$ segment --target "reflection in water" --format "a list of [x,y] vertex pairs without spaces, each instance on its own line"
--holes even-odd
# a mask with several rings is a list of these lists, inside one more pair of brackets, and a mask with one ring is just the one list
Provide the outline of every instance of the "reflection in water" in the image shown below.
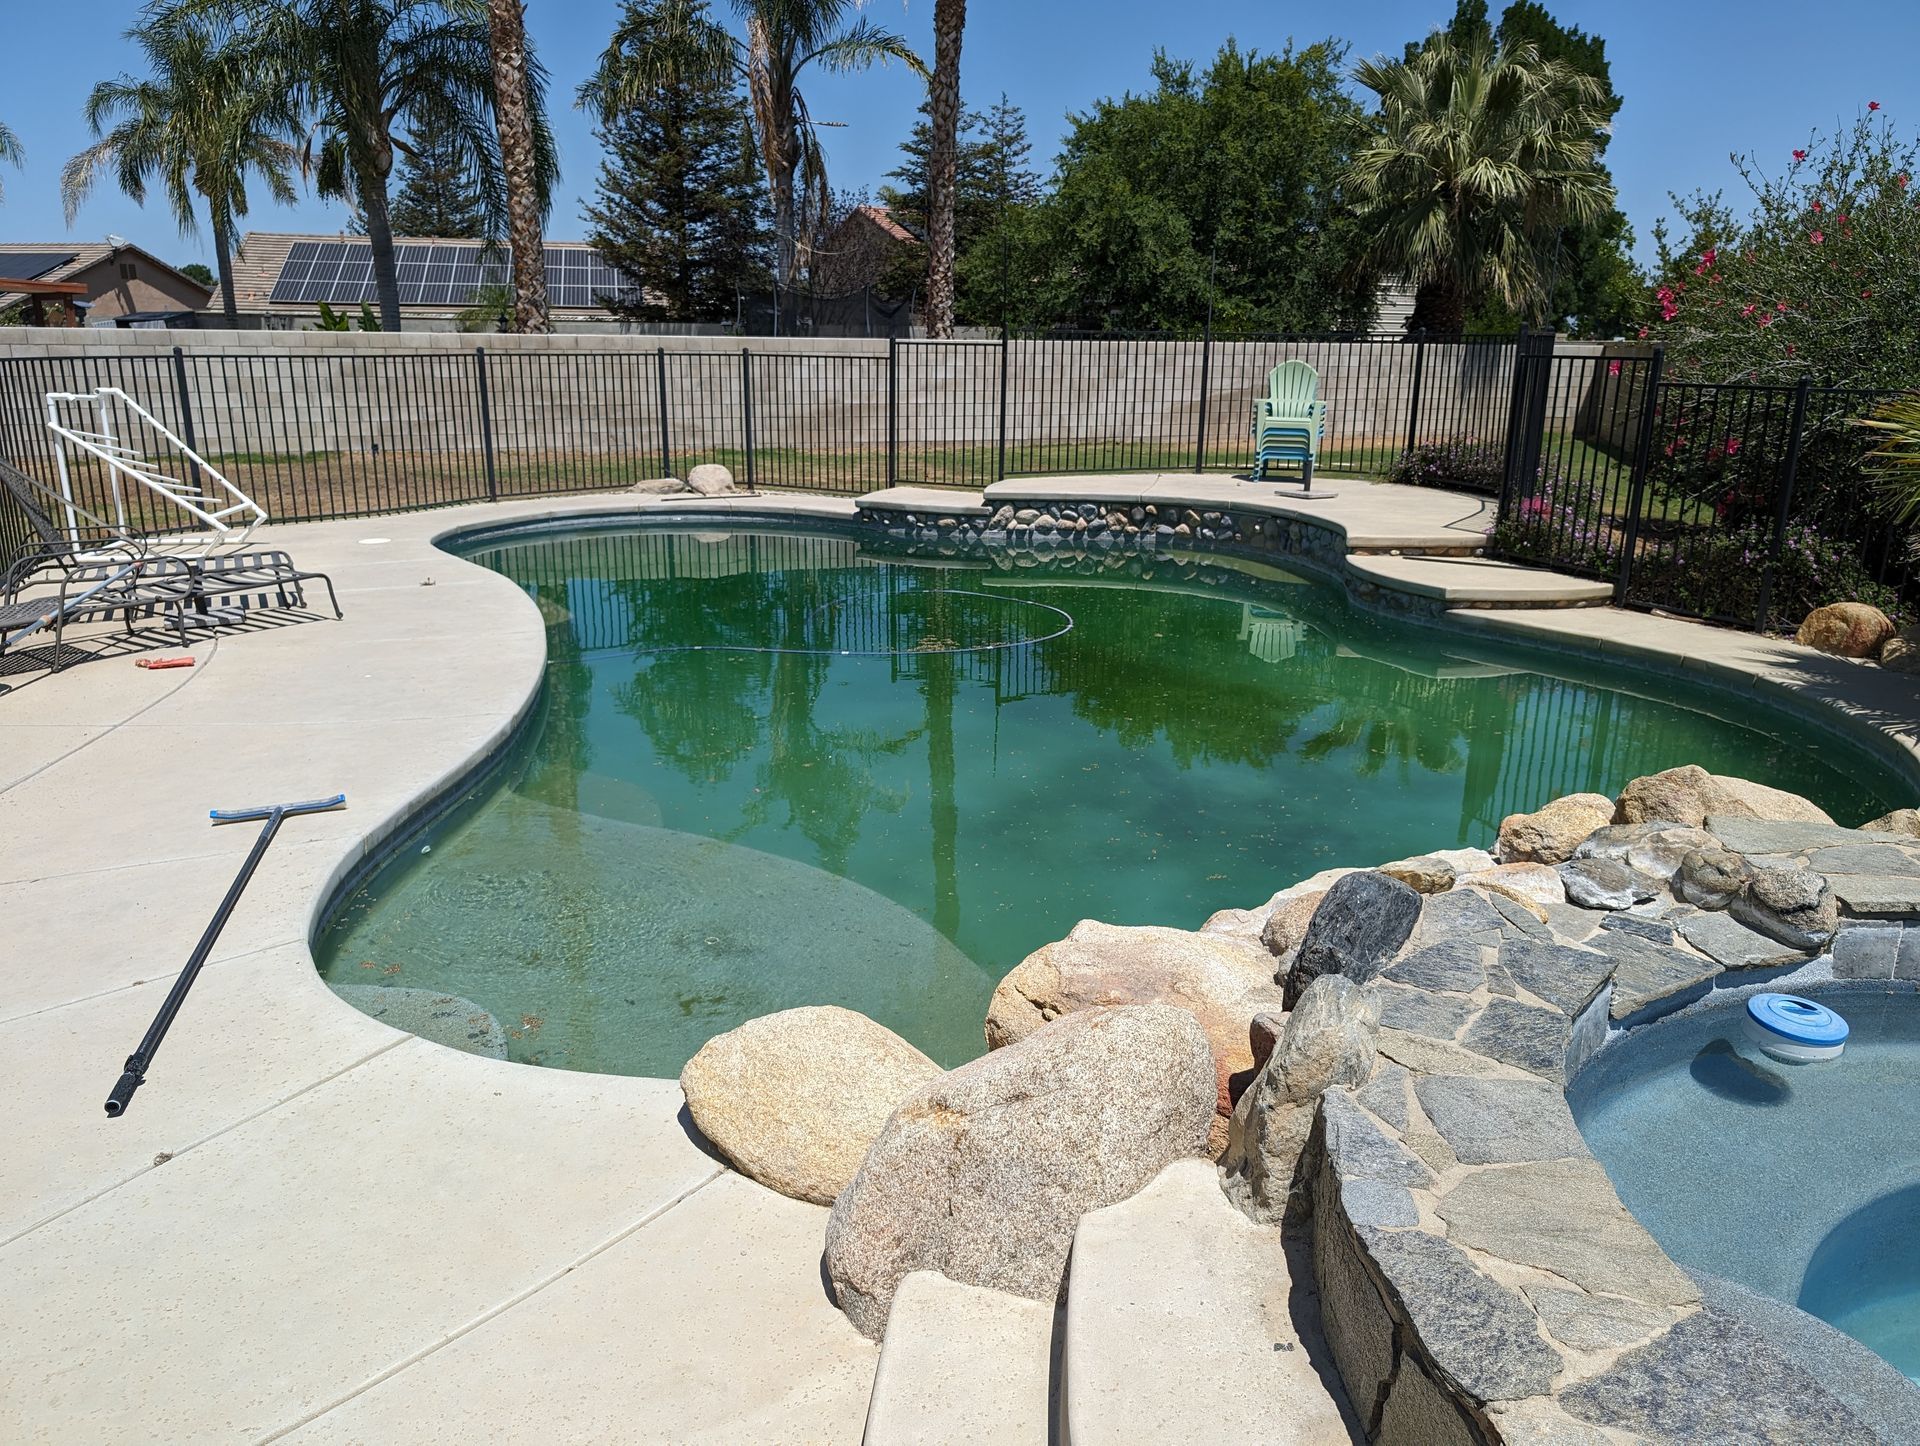
[[[1004,556],[925,561],[874,555],[843,537],[641,531],[548,536],[484,549],[475,558],[522,583],[548,620],[548,685],[543,722],[521,766],[445,846],[374,888],[328,940],[328,977],[365,983],[358,961],[444,960],[431,978],[414,962],[391,982],[461,992],[502,1017],[544,1020],[538,1046],[513,1044],[519,1058],[667,1074],[735,1011],[834,1001],[872,1014],[949,1063],[978,1050],[986,995],[1008,967],[1082,918],[1195,926],[1218,907],[1249,904],[1318,869],[1492,838],[1502,817],[1575,790],[1613,791],[1633,775],[1689,761],[1807,792],[1842,818],[1883,811],[1868,765],[1731,724],[1668,700],[1625,693],[1566,668],[1541,674],[1515,654],[1453,655],[1440,634],[1369,620],[1335,592],[1269,568],[1239,576],[1212,564],[1154,558],[1016,567]],[[513,857],[548,891],[514,889],[511,927],[490,919],[489,890],[447,888],[461,869],[511,870]],[[641,866],[668,832],[753,850],[734,867],[725,848],[685,855],[685,871]],[[860,886],[803,890],[810,910],[830,899],[839,917],[798,919],[799,897],[768,857]],[[699,919],[609,938],[609,919],[687,914],[686,890],[700,894]],[[557,999],[620,999],[618,1028]],[[1072,630],[1054,635],[1047,607],[1072,615]],[[755,928],[719,927],[744,911]]]
[[1786,1104],[1792,1092],[1790,1083],[1781,1073],[1761,1065],[1743,1055],[1726,1038],[1716,1038],[1700,1049],[1691,1062],[1689,1071],[1695,1081],[1722,1099],[1763,1106],[1780,1106]]

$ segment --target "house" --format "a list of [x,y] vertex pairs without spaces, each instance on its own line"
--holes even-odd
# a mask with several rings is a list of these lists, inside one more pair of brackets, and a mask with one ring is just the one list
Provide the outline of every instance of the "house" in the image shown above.
[[[234,263],[235,302],[243,328],[308,329],[318,320],[320,303],[325,302],[336,312],[357,318],[363,302],[377,307],[370,242],[363,236],[248,232]],[[488,296],[503,297],[510,286],[510,250],[504,245],[459,238],[396,237],[394,241],[402,326],[412,330],[457,330],[463,315]],[[585,242],[547,240],[544,245],[550,316],[558,330],[633,329],[602,307],[600,297],[619,294],[632,284]]]
[[[141,248],[114,236],[102,242],[0,243],[0,313],[23,304],[30,310],[37,307],[50,322],[63,315],[73,325],[71,309],[78,310],[81,325],[192,325],[213,299],[213,291]],[[8,281],[32,283],[24,288],[9,289]]]
[[852,209],[812,251],[810,270],[811,290],[823,295],[842,295],[878,286],[905,273],[917,275],[925,270],[924,246],[920,238],[898,221],[886,207],[866,203]]

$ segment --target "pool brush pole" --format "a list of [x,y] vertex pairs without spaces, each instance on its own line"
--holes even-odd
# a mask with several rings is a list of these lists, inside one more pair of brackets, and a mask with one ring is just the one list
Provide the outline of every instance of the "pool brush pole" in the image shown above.
[[105,1103],[106,1115],[117,1118],[124,1113],[135,1091],[145,1080],[145,1074],[239,900],[286,817],[296,814],[321,811],[341,806],[346,801],[343,794],[329,799],[228,812],[215,811],[210,815],[216,824],[263,818],[266,824],[136,1050],[126,1059],[123,1072]]

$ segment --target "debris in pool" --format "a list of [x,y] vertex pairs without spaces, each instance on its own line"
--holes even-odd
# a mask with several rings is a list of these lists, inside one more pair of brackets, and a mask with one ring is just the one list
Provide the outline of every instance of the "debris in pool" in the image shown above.
[[1835,1059],[1841,1054],[1850,1033],[1848,1024],[1838,1014],[1809,998],[1763,991],[1747,1000],[1744,1023],[1747,1038],[1771,1058],[1790,1063],[1807,1063]]

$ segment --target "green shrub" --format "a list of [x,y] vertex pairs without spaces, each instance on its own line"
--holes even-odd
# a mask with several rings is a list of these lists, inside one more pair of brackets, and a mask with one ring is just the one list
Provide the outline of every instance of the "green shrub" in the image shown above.
[[1401,484],[1445,488],[1494,495],[1501,490],[1504,473],[1504,452],[1501,446],[1469,438],[1444,443],[1424,444],[1404,450],[1389,471],[1387,481]]
[[[1755,626],[1773,533],[1773,523],[1757,518],[1734,530],[1658,541],[1642,549],[1634,561],[1629,599]],[[1824,536],[1808,523],[1790,523],[1782,544],[1769,601],[1770,621],[1776,627],[1794,628],[1813,608],[1840,601],[1861,601],[1877,607],[1899,622],[1904,619],[1898,594],[1871,577],[1853,545]]]
[[1920,142],[1902,140],[1872,102],[1851,125],[1784,154],[1736,157],[1735,166],[1747,192],[1735,208],[1718,192],[1673,198],[1679,213],[1677,229],[1656,223],[1655,311],[1641,335],[1666,341],[1669,381],[1793,381],[1811,367],[1822,379],[1848,386],[1900,387],[1920,383],[1920,330],[1913,325],[1920,295]]
[[1610,525],[1599,516],[1598,498],[1592,486],[1585,487],[1556,475],[1543,474],[1535,492],[1523,498],[1489,532],[1490,542],[1496,554],[1553,568],[1609,575],[1618,568],[1620,540]]

